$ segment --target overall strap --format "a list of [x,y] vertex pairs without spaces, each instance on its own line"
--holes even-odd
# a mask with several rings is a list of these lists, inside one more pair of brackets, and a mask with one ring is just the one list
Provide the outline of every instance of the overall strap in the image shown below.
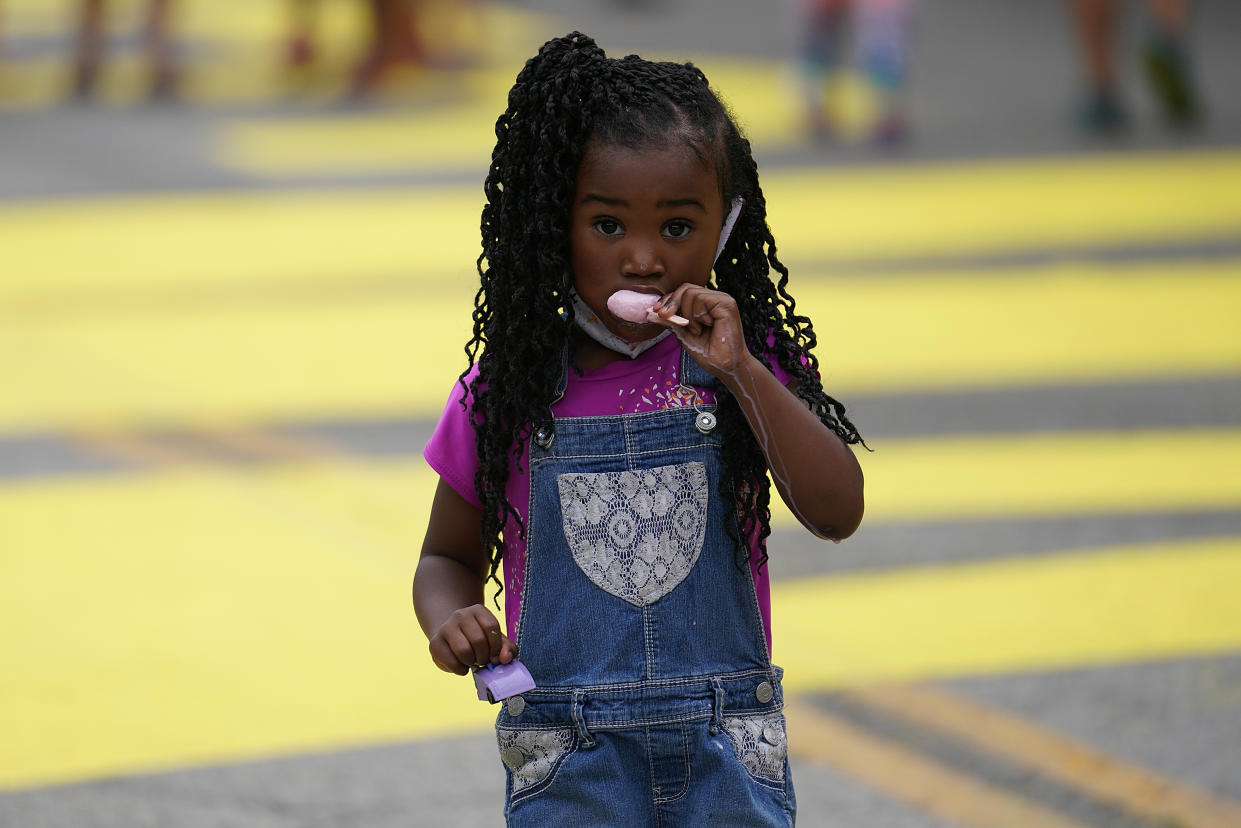
[[719,380],[713,375],[697,364],[686,349],[682,345],[680,368],[680,381],[682,385],[714,388],[719,384]]

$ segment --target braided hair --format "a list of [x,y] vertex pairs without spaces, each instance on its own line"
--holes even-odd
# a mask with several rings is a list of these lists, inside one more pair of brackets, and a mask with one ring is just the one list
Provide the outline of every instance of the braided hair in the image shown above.
[[[511,462],[520,462],[529,435],[551,425],[551,406],[573,325],[569,224],[578,167],[589,143],[630,148],[662,147],[673,141],[685,142],[714,165],[724,205],[743,197],[744,208],[714,269],[714,287],[731,295],[737,303],[749,350],[770,368],[770,356],[796,381],[796,392],[825,424],[849,444],[862,441],[841,404],[823,392],[813,349],[817,340],[809,319],[796,313],[794,300],[787,290],[788,275],[766,222],[766,206],[750,146],[700,70],[690,63],[650,62],[635,55],[611,60],[592,38],[577,32],[548,41],[519,73],[495,128],[497,140],[484,186],[486,200],[481,219],[482,252],[475,264],[482,282],[475,296],[472,336],[464,347],[469,363],[479,369],[465,390],[472,399],[479,465],[474,485],[482,504],[480,540],[490,562],[488,580],[495,580],[502,556],[501,531],[507,519],[520,520],[505,495]],[[757,533],[762,563],[766,561],[765,540],[770,533],[770,489],[766,461],[736,401],[721,387],[717,392],[717,415],[728,473],[721,483],[721,494],[737,506],[738,527],[729,529],[741,562],[749,557],[749,546],[741,540]],[[465,387],[469,367],[458,381]]]

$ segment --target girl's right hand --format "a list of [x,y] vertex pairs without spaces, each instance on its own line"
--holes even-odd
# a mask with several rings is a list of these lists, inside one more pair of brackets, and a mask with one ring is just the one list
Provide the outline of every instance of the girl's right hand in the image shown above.
[[516,657],[516,647],[503,633],[495,616],[484,605],[477,604],[454,611],[430,638],[430,651],[433,661],[440,669],[459,675],[464,675],[473,667],[480,667],[490,663],[508,664]]

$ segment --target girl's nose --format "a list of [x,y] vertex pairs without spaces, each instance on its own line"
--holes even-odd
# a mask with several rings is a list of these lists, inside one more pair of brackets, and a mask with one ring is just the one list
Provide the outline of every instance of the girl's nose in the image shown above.
[[662,275],[664,271],[664,266],[661,258],[653,247],[645,245],[634,245],[627,251],[622,263],[622,270],[625,275],[647,277],[655,275]]

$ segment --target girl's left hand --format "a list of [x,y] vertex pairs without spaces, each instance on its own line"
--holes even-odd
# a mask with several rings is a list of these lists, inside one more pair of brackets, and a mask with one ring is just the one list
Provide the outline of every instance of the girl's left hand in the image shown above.
[[[729,294],[686,282],[656,303],[648,314],[648,319],[672,330],[685,348],[700,366],[722,380],[734,374],[738,367],[750,356],[747,346],[736,302]],[[689,321],[688,325],[677,325],[668,320],[674,315],[679,315]]]

